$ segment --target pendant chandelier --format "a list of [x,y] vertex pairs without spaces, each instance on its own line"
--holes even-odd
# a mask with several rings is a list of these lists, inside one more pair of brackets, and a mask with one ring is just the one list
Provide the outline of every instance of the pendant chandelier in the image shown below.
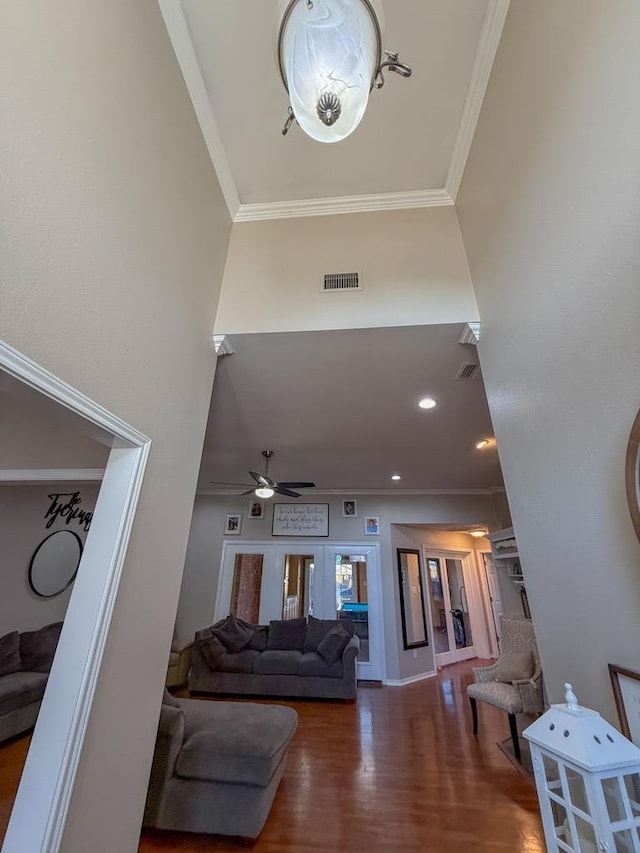
[[310,136],[318,141],[331,143],[342,140],[356,129],[366,111],[370,90],[384,86],[384,68],[406,77],[411,76],[412,68],[399,62],[398,54],[386,50],[384,62],[382,49],[383,17],[379,0],[283,0],[280,11],[277,40],[277,60],[281,77],[290,99],[289,115],[281,133],[286,134],[294,120]]

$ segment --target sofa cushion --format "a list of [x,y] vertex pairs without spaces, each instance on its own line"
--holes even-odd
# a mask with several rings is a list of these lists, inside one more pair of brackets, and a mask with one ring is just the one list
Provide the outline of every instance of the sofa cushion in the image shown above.
[[319,655],[326,663],[331,664],[340,660],[343,652],[351,638],[349,633],[339,624],[330,630],[318,646],[317,651]]
[[179,708],[180,704],[178,700],[172,695],[165,686],[163,697],[162,704],[177,708]]
[[240,652],[228,653],[223,657],[220,668],[224,672],[251,673],[253,672],[254,663],[261,655],[260,651],[244,648]]
[[195,732],[189,724],[186,728],[192,731],[183,746],[176,765],[176,772],[179,777],[206,781],[227,782],[263,786],[267,785],[280,761],[281,756],[297,726],[297,714],[292,708],[275,705],[228,702],[203,703],[196,700],[184,700],[182,706],[188,724],[192,701],[206,705],[206,709],[198,709],[198,721],[203,728],[198,728]]
[[299,664],[298,675],[303,676],[343,678],[343,668],[341,659],[329,665],[317,652],[308,652],[303,654]]
[[3,676],[0,680],[0,716],[42,699],[47,683],[47,674],[38,672],[26,672],[20,671]]
[[11,674],[21,669],[20,647],[19,642],[19,635],[18,631],[13,631],[0,638],[0,676]]
[[337,619],[320,619],[310,616],[307,627],[304,645],[304,652],[316,652],[319,644],[330,630],[338,624]]
[[237,618],[231,613],[224,621],[222,625],[212,628],[213,635],[219,639],[229,652],[238,652],[248,644],[252,637],[255,630],[255,626],[251,626],[247,623],[236,619]]
[[530,678],[534,670],[534,663],[531,651],[517,653],[505,653],[500,655],[496,665],[496,681],[504,683],[510,683],[517,680]]
[[270,650],[294,650],[303,651],[306,631],[306,620],[302,618],[287,620],[271,620],[269,628],[267,647]]
[[298,674],[299,664],[302,657],[302,652],[297,650],[268,650],[259,654],[253,665],[253,672],[256,674],[269,674],[294,675]]
[[49,672],[52,664],[63,623],[56,622],[34,631],[20,633],[20,646],[21,670],[26,671]]

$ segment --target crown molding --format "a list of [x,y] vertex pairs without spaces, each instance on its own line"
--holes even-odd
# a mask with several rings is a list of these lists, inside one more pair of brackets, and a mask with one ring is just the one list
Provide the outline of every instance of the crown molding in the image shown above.
[[234,222],[303,217],[407,209],[454,205],[453,200],[446,190],[438,189],[338,197],[294,200],[279,202],[251,204],[241,204],[234,218]]
[[[488,488],[451,489],[355,489],[351,490],[343,489],[321,489],[305,495],[309,500],[328,495],[337,495],[353,497],[364,496],[408,496],[412,495],[427,496],[474,495],[489,495],[505,490],[498,487],[490,487]],[[236,498],[241,495],[238,491],[218,489],[198,489],[195,494],[201,495]]]
[[468,344],[476,346],[480,337],[480,322],[470,322],[465,324],[462,332],[459,337],[458,342],[462,344]]
[[161,13],[190,97],[212,162],[214,167],[232,220],[234,220],[240,206],[240,200],[217,122],[209,98],[180,0],[158,0]]
[[440,189],[263,203],[241,204],[238,192],[219,128],[209,98],[180,0],[157,0],[192,102],[232,220],[236,222],[417,208],[454,205],[466,164],[486,89],[511,0],[490,0],[483,24],[465,101],[444,188]]
[[219,357],[235,353],[235,351],[228,336],[224,334],[212,334],[211,339],[212,345],[216,353]]
[[25,485],[42,483],[75,482],[100,482],[104,479],[105,469],[67,469],[0,469],[0,484],[21,484]]
[[477,124],[495,58],[511,0],[489,0],[487,10],[482,28],[466,98],[445,184],[445,189],[455,203]]

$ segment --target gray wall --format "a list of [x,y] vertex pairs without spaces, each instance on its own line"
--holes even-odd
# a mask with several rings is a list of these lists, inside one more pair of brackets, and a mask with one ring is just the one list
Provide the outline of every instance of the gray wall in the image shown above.
[[0,337],[150,437],[153,441],[62,842],[64,853],[130,853],[137,846],[179,589],[215,364],[210,342],[231,225],[230,219],[155,0],[56,0],[5,0],[0,11],[0,96],[3,106],[0,139],[0,231],[3,237]]
[[[493,495],[448,495],[444,496],[416,495],[313,495],[309,502],[328,502],[330,506],[330,536],[321,543],[361,541],[366,544],[380,543],[386,674],[388,679],[400,679],[430,671],[433,667],[431,648],[419,649],[417,660],[402,648],[402,631],[398,598],[396,547],[418,547],[401,543],[416,540],[399,531],[394,525],[458,524],[498,527]],[[264,519],[248,519],[249,498],[206,495],[199,495],[195,502],[175,631],[179,638],[191,638],[195,631],[212,623],[224,539],[234,544],[244,540],[271,541],[272,510],[268,500]],[[224,537],[223,532],[227,513],[243,513],[241,535]],[[363,520],[366,515],[377,516],[380,521],[380,536],[364,536]],[[356,498],[358,518],[342,517],[342,498]],[[448,534],[440,542],[458,542],[451,548],[458,548],[460,543]],[[471,550],[470,537],[464,536]],[[425,533],[420,541],[428,541]]]
[[[57,530],[72,530],[85,543],[87,532],[76,518],[67,525],[64,518],[58,517],[51,526],[47,527],[49,519],[44,517],[51,503],[50,494],[79,491],[82,502],[77,506],[86,511],[93,512],[98,492],[98,485],[64,483],[60,484],[26,485],[0,485],[0,540],[2,547],[0,613],[0,636],[14,630],[31,630],[64,618],[73,586],[61,594],[51,598],[43,598],[36,595],[29,586],[27,578],[29,565],[33,552],[45,537]],[[62,498],[63,503],[68,499]]]
[[479,354],[551,702],[562,699],[564,680],[572,681],[579,699],[617,721],[607,669],[608,661],[640,670],[640,546],[632,528],[625,499],[624,464],[628,434],[639,405],[640,339],[639,141],[640,5],[632,0],[540,0],[512,3],[459,196],[459,215],[482,320]]

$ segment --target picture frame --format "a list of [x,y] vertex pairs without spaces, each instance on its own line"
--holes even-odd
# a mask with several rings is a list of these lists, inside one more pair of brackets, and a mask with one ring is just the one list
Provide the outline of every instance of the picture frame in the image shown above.
[[264,516],[264,502],[257,500],[255,500],[250,502],[248,518],[255,519],[262,519]]
[[379,518],[368,516],[364,518],[364,531],[365,535],[379,535]]
[[234,513],[227,515],[224,532],[225,535],[240,535],[242,519],[242,514]]
[[357,517],[357,504],[356,500],[342,500],[342,517]]
[[622,734],[633,742],[636,746],[640,746],[640,673],[614,664],[608,664],[608,667]]

